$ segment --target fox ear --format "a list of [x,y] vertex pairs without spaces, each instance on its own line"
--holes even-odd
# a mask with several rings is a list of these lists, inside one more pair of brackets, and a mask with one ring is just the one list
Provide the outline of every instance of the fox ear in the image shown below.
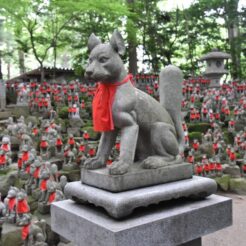
[[88,47],[89,51],[92,51],[97,45],[101,44],[101,40],[93,33],[92,33],[89,38],[88,43]]
[[119,55],[124,55],[125,53],[125,48],[126,50],[123,37],[121,35],[118,30],[115,30],[110,40],[110,43],[111,45],[114,49]]

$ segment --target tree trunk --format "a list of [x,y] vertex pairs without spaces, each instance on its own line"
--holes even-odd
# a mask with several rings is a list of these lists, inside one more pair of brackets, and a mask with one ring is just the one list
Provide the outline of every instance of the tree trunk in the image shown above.
[[55,44],[53,50],[54,56],[53,71],[53,80],[55,80],[56,76],[56,67],[57,53],[57,49]]
[[[127,30],[128,38],[127,36],[128,43],[128,47],[129,65],[129,72],[133,74],[134,75],[136,75],[138,71],[137,62],[137,39],[136,35],[137,29],[134,25],[134,23],[133,21],[128,19],[127,24]],[[127,0],[128,5],[130,12],[134,12],[134,8],[133,3],[134,5],[134,0]]]
[[239,22],[238,13],[237,8],[238,10],[238,4],[239,0],[230,0],[225,2],[225,9],[227,16],[226,24],[227,26],[229,43],[230,45],[230,51],[232,59],[232,69],[231,73],[233,78],[235,79],[237,78],[241,78],[241,44],[239,28]]
[[3,78],[2,69],[2,62],[1,53],[0,56],[0,80],[4,79]]
[[137,49],[136,51],[137,46],[132,42],[129,39],[128,43],[129,47],[128,46],[129,52],[129,72],[133,74],[134,75],[136,75],[138,71],[137,64]]
[[44,66],[43,68],[43,63],[41,63],[40,66],[40,70],[41,78],[40,76],[41,80],[40,82],[42,82],[40,83],[44,82],[45,77]]
[[10,70],[11,66],[9,62],[8,61],[7,68],[7,78],[9,81],[10,78],[11,73],[10,75],[11,68]]
[[25,61],[24,52],[22,50],[18,50],[19,64],[19,68],[20,74],[22,74],[26,72],[25,65]]

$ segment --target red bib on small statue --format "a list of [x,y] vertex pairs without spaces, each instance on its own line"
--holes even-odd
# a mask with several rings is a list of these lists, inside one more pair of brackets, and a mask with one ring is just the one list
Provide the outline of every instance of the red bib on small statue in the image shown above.
[[11,211],[13,211],[15,207],[16,203],[16,199],[14,196],[13,198],[9,198],[8,205],[8,209]]
[[94,98],[92,106],[93,106],[93,122],[94,130],[98,132],[101,132],[110,131],[114,130],[114,126],[112,112],[112,107],[114,99],[115,94],[118,86],[128,82],[130,80],[132,80],[132,76],[133,75],[129,74],[120,82],[112,83],[98,83],[98,87]]
[[30,224],[27,224],[29,225],[24,225],[26,226],[22,227],[22,240],[24,240],[28,237],[29,233],[30,228],[29,230]]
[[16,209],[18,214],[26,213],[30,212],[30,210],[28,204],[26,200],[20,200],[22,201],[18,201],[17,205],[17,209]]

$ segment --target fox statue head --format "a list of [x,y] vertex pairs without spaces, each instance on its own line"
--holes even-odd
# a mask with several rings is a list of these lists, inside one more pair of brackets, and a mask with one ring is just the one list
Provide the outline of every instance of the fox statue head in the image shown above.
[[85,73],[85,77],[92,81],[106,83],[113,83],[122,80],[127,74],[126,70],[125,70],[123,62],[120,56],[124,55],[125,51],[125,46],[124,41],[120,33],[116,29],[111,38],[109,43],[102,43],[100,39],[93,34],[89,37],[88,44],[88,48],[90,52],[88,63]]

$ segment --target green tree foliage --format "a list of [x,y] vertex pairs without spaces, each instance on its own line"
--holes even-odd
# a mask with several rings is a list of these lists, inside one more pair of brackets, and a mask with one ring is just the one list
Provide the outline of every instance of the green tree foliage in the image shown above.
[[246,65],[246,47],[244,42],[246,33],[246,21],[245,10],[238,10],[239,0],[195,0],[189,8],[183,10],[179,9],[168,11],[159,6],[166,0],[68,0],[13,0],[9,1],[0,0],[0,14],[6,17],[6,26],[13,34],[18,52],[18,61],[21,73],[25,71],[24,54],[33,54],[42,69],[45,62],[49,61],[56,67],[58,57],[65,53],[69,55],[73,61],[73,65],[78,75],[83,75],[87,57],[87,43],[89,35],[93,32],[104,41],[108,41],[110,35],[116,28],[120,30],[126,41],[127,53],[124,59],[129,65],[129,71],[135,74],[137,70],[137,49],[142,48],[144,55],[143,61],[152,72],[159,72],[160,68],[170,63],[180,66],[186,74],[201,74],[198,61],[202,54],[210,51],[214,48],[218,48],[231,54],[232,58],[230,65],[231,74],[235,78],[245,77]]

